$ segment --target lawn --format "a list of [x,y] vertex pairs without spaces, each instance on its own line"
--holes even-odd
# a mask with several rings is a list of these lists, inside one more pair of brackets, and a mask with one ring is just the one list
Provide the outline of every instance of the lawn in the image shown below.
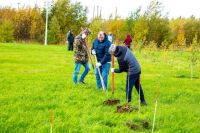
[[[92,68],[85,80],[86,85],[80,84],[74,85],[72,81],[73,71],[74,67],[73,52],[67,52],[65,46],[49,46],[17,44],[0,44],[0,133],[43,133],[50,132],[50,112],[52,112],[53,122],[53,132],[62,133],[106,133],[151,132],[156,96],[158,101],[154,132],[160,133],[199,133],[200,129],[200,68],[200,62],[194,66],[194,72],[193,79],[190,78],[190,69],[189,52],[173,51],[154,51],[142,50],[141,52],[133,50],[134,53],[141,65],[142,69],[141,81],[147,102],[149,106],[142,106],[140,112],[136,111],[129,113],[116,113],[117,105],[111,106],[104,105],[103,101],[112,98],[116,98],[120,100],[120,104],[126,104],[125,91],[126,73],[115,74],[115,92],[114,97],[111,92],[111,73],[109,76],[109,89],[107,94],[101,90],[97,90],[95,80],[94,71]],[[138,96],[135,89],[133,89],[133,99],[131,105],[137,108],[138,104]],[[134,123],[140,127],[131,130],[126,123]],[[144,128],[140,125],[141,121],[147,121],[149,124],[149,128]],[[114,66],[118,66],[116,62]]]

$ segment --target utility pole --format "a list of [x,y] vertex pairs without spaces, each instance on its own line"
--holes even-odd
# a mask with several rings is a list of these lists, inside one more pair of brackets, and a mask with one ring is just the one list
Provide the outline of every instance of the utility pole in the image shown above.
[[100,19],[101,17],[102,13],[101,15],[102,9],[102,7],[100,7]]
[[[112,71],[112,94],[114,97],[114,71]],[[110,65],[112,65],[112,69],[114,69],[114,55],[111,55],[112,60],[112,64]]]
[[115,20],[117,17],[117,8],[116,6],[115,15]]
[[16,3],[18,4],[18,11],[19,9],[20,2]]
[[93,21],[95,17],[95,6],[94,4],[93,11]]
[[35,7],[37,7],[37,0],[35,0]]
[[97,17],[100,17],[98,16],[99,6],[97,6]]

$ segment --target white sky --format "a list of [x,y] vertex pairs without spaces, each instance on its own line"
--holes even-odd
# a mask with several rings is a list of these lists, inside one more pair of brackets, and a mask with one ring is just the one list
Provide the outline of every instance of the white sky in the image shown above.
[[[83,5],[88,7],[89,10],[88,15],[88,19],[92,18],[94,5],[97,6],[97,5],[102,8],[102,14],[103,18],[108,18],[111,13],[114,15],[117,6],[118,11],[118,15],[124,18],[128,16],[129,15],[131,11],[135,11],[140,5],[142,7],[142,11],[146,10],[147,4],[148,6],[151,0],[70,0],[73,2],[80,1]],[[164,12],[162,13],[166,14],[168,11],[168,17],[171,18],[176,18],[180,16],[185,17],[189,17],[192,15],[197,16],[195,17],[200,18],[200,0],[158,0],[163,3],[164,8]],[[5,6],[18,7],[18,3],[20,3],[19,6],[33,6],[37,3],[40,7],[44,7],[45,0],[0,0],[0,5],[1,7]],[[53,0],[48,0],[51,1]]]

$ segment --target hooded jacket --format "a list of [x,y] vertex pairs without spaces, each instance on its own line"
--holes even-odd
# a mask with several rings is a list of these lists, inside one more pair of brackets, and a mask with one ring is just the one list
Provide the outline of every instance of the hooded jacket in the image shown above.
[[127,36],[124,42],[126,46],[130,47],[132,40],[130,35],[127,35]]
[[115,69],[114,71],[115,73],[128,72],[130,76],[131,75],[140,74],[141,72],[141,70],[140,65],[131,51],[125,46],[116,46],[116,49],[114,53],[114,56],[117,57],[118,62],[119,66],[119,69]]

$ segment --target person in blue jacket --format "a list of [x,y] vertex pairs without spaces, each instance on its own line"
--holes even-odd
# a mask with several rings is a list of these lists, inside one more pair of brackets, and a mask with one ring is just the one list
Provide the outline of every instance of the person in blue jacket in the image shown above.
[[142,87],[140,83],[140,80],[141,68],[139,63],[133,54],[128,47],[124,46],[117,46],[113,44],[112,44],[110,48],[109,49],[109,53],[113,55],[117,58],[119,66],[119,69],[115,69],[113,68],[112,67],[111,72],[119,73],[123,72],[127,72],[126,87],[126,98],[128,102],[131,102],[132,98],[132,89],[134,85],[138,93],[140,92],[140,100],[142,105],[147,105],[146,101],[145,100],[143,91]]
[[73,51],[73,46],[74,40],[74,36],[71,30],[67,33],[67,35],[68,47],[68,51]]
[[111,56],[108,51],[110,46],[111,46],[111,42],[109,41],[107,36],[105,32],[101,31],[98,33],[98,37],[94,40],[91,50],[91,52],[92,54],[97,56],[97,60],[95,72],[96,78],[97,86],[100,90],[102,87],[100,77],[98,72],[98,68],[100,68],[100,71],[103,78],[104,86],[105,84],[105,89],[109,88],[108,87],[108,77],[111,64]]

